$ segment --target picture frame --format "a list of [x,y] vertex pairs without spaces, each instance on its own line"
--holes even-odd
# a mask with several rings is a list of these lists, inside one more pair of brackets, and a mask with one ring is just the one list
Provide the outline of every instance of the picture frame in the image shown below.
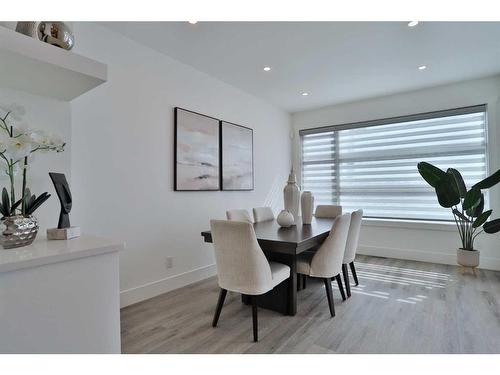
[[203,114],[175,106],[174,111],[174,191],[216,191],[221,190],[221,172],[220,163],[221,161],[220,120]]
[[254,167],[253,144],[253,129],[244,126],[221,120],[220,124],[221,152],[221,189],[224,191],[250,191],[254,190]]

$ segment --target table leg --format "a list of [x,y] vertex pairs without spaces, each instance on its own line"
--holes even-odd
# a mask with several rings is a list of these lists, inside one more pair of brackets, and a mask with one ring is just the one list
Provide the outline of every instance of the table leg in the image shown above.
[[296,315],[297,309],[297,285],[296,262],[296,255],[291,255],[288,264],[290,268],[290,277],[288,281],[288,285],[287,308],[288,315],[292,316]]

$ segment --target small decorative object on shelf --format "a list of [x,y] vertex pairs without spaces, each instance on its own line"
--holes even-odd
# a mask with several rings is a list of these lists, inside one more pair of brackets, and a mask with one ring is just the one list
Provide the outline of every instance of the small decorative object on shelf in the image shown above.
[[296,182],[296,178],[295,174],[292,169],[290,174],[288,180],[287,184],[284,189],[284,209],[290,211],[296,221],[299,215],[300,195],[300,190]]
[[286,228],[291,226],[294,225],[294,220],[295,220],[293,216],[287,209],[281,211],[277,218],[277,221],[280,226]]
[[16,215],[14,216],[6,217],[3,221],[5,228],[0,237],[0,243],[4,249],[8,249],[26,246],[32,243],[36,237],[39,228],[37,220],[34,216],[25,217],[21,215]]
[[47,229],[47,238],[50,240],[66,240],[80,236],[80,227],[70,227],[69,213],[70,213],[72,206],[72,195],[68,183],[64,174],[51,172],[49,175],[53,183],[61,205],[61,209],[57,228]]
[[312,221],[313,212],[314,206],[314,197],[310,191],[304,191],[301,196],[301,203],[302,223],[305,225],[310,225]]
[[16,31],[20,33],[55,46],[68,50],[72,49],[74,45],[74,36],[71,30],[67,24],[63,22],[50,22],[46,21],[38,22],[31,21],[27,22],[18,22],[16,26]]
[[[29,129],[24,125],[20,125],[25,112],[22,106],[14,104],[8,107],[0,107],[0,160],[9,179],[10,192],[4,187],[2,191],[0,210],[2,216],[1,223],[3,227],[0,237],[0,245],[6,249],[24,246],[31,244],[35,238],[39,229],[37,220],[32,214],[51,196],[46,192],[39,196],[33,195],[27,185],[27,171],[30,158],[34,152],[46,152],[51,151],[60,152],[64,150],[65,143],[55,137],[50,136],[42,131]],[[22,173],[22,191],[20,199],[16,199],[16,177],[18,173]]]
[[457,263],[462,266],[462,272],[464,273],[467,267],[471,268],[474,274],[477,266],[479,266],[479,251],[474,248],[474,241],[477,236],[483,232],[490,234],[500,232],[500,219],[487,221],[492,213],[492,210],[484,211],[485,202],[484,195],[480,190],[489,189],[500,182],[500,170],[474,185],[468,190],[459,171],[449,167],[446,172],[431,164],[422,161],[418,165],[418,171],[425,181],[435,189],[439,204],[443,207],[451,209],[461,239],[462,247],[457,250]]

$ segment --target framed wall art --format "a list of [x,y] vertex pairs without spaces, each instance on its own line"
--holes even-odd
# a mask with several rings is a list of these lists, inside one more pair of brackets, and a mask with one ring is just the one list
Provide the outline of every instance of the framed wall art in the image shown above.
[[254,190],[253,154],[253,129],[224,121],[221,121],[221,164],[222,168],[221,175],[221,184],[222,190]]
[[209,191],[221,189],[220,163],[220,120],[191,111],[176,107],[174,110],[174,187],[174,191]]

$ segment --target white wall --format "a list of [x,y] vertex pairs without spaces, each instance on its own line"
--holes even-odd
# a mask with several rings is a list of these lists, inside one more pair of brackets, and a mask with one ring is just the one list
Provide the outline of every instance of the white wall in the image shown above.
[[[95,24],[75,23],[76,52],[108,64],[108,82],[72,102],[72,185],[74,201],[73,218],[83,231],[123,239],[127,242],[127,249],[121,255],[121,274],[122,306],[135,302],[214,274],[215,270],[212,246],[202,243],[201,231],[209,228],[209,219],[224,217],[227,208],[247,208],[270,203],[277,209],[281,206],[282,191],[291,162],[290,115],[256,98],[190,67]],[[251,192],[173,192],[173,109],[175,105],[249,127],[254,128],[255,190]],[[166,256],[173,256],[173,268],[166,269]]]
[[[36,152],[29,165],[28,176],[28,186],[37,196],[46,191],[53,196],[39,208],[35,213],[40,225],[39,235],[45,235],[46,228],[57,227],[60,208],[59,202],[52,183],[47,172],[58,172],[65,173],[69,179],[71,175],[70,171],[71,165],[71,115],[69,103],[4,88],[0,88],[0,106],[16,103],[25,107],[26,111],[23,121],[30,127],[38,129],[43,129],[51,133],[58,134],[67,144],[63,153],[46,153]],[[0,160],[0,191],[4,186],[9,190],[10,183],[8,176],[4,172],[4,163]],[[22,176],[20,172],[16,179],[16,196],[20,199],[22,187]]]
[[[489,168],[491,173],[500,168],[500,109],[499,105],[500,89],[500,77],[493,77],[382,97],[356,102],[336,105],[309,111],[297,112],[292,115],[292,124],[294,128],[294,166],[300,171],[300,149],[298,133],[300,129],[378,119],[486,103],[488,107]],[[456,264],[456,250],[459,245],[459,237],[453,228],[441,225],[405,226],[370,225],[366,223],[362,229],[359,253],[452,264]],[[500,270],[500,235],[485,235],[478,237],[476,244],[481,253],[481,267]],[[500,217],[500,187],[491,188],[491,205],[494,210],[493,218]]]

